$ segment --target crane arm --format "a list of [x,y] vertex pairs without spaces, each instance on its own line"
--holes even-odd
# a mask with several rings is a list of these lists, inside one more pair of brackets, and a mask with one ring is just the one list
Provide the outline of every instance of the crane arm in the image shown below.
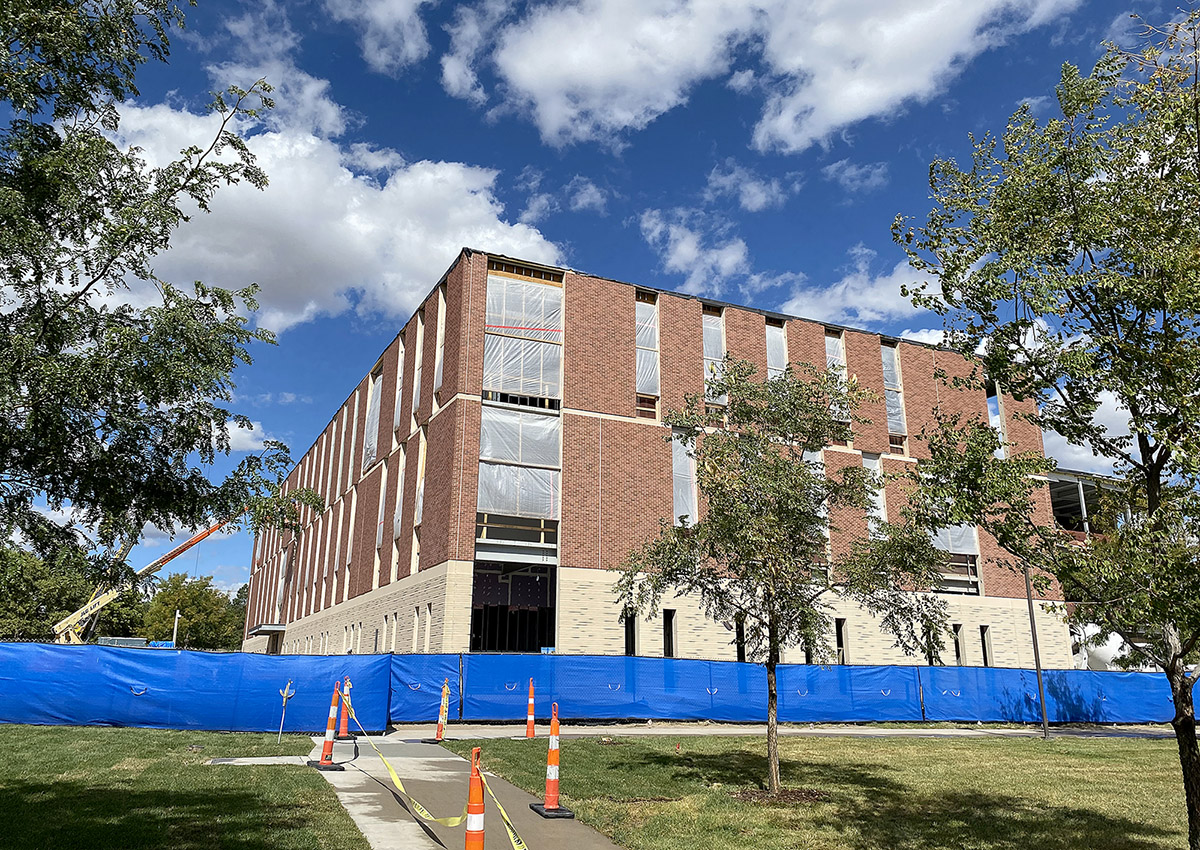
[[[79,633],[81,623],[102,609],[133,585],[129,583],[123,583],[104,591],[95,593],[89,602],[57,623],[53,627],[56,643],[82,643]],[[159,558],[137,571],[134,575],[140,579],[155,573],[168,563],[223,527],[230,520],[226,519],[218,522],[197,534]]]

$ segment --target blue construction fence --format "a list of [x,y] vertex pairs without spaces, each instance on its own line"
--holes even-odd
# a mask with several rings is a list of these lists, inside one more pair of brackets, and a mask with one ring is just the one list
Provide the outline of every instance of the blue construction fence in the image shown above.
[[[526,715],[529,679],[535,680],[535,711],[539,718],[549,717],[552,701],[566,720],[662,719],[760,723],[766,720],[767,689],[765,667],[749,663],[631,657],[494,654],[300,656],[0,643],[0,722],[274,732],[280,726],[283,688],[291,681],[284,731],[317,732],[324,729],[334,682],[350,676],[355,713],[367,731],[380,731],[390,723],[433,722],[437,716],[443,683],[450,684],[450,719],[467,721],[523,721]],[[878,722],[883,721],[1040,722],[1034,671],[1003,668],[779,665],[777,673],[781,722]],[[1053,723],[1144,723],[1169,721],[1174,713],[1168,684],[1162,674],[1056,670],[1044,672],[1048,715]]]

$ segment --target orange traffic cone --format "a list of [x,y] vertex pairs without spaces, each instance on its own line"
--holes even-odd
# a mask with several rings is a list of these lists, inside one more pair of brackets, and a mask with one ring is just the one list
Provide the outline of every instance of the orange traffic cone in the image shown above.
[[443,686],[436,730],[436,737],[427,739],[423,739],[423,743],[441,743],[444,738],[445,725],[447,724],[450,690],[447,677]]
[[465,850],[484,850],[484,792],[479,764],[481,752],[481,748],[473,748],[471,756],[471,771],[469,783],[469,795],[468,799],[465,842]]
[[348,706],[350,699],[350,693],[352,688],[352,684],[348,676],[345,677],[342,692],[343,696],[341,708],[340,720],[340,724],[336,740],[340,741],[355,740],[357,736],[350,732],[348,726]]
[[554,818],[573,819],[575,813],[559,804],[559,727],[557,703],[553,703],[550,727],[549,745],[547,761],[544,803],[531,803],[530,808],[544,818]]
[[335,725],[337,721],[339,695],[340,697],[339,683],[335,682],[327,724],[327,728],[323,745],[322,755],[319,761],[308,761],[307,765],[322,770],[340,771],[344,770],[343,766],[332,761]]
[[534,680],[530,678],[527,714],[527,721],[525,738],[535,738],[535,728],[534,721],[535,705],[534,700],[535,696],[534,685]]

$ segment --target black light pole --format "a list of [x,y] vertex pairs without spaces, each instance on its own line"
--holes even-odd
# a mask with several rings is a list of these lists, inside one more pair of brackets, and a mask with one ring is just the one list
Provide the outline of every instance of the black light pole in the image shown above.
[[1043,732],[1043,737],[1048,740],[1050,736],[1040,656],[1030,575],[1028,564],[1023,567],[1026,588],[1031,634],[1040,703]]

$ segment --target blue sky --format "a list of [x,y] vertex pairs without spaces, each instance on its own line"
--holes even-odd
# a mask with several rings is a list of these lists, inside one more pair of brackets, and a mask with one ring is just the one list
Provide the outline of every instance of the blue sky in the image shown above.
[[[894,215],[926,213],[928,163],[937,156],[967,157],[969,132],[999,131],[1022,101],[1048,116],[1062,62],[1092,67],[1106,38],[1132,42],[1131,10],[1160,23],[1175,9],[1150,2],[1059,0],[574,0],[450,2],[419,0],[303,0],[296,2],[205,2],[191,11],[167,66],[147,65],[139,78],[141,95],[123,108],[122,138],[157,163],[212,135],[208,91],[265,77],[275,86],[276,110],[242,129],[272,180],[268,189],[229,188],[179,233],[155,271],[178,285],[196,279],[233,289],[255,280],[263,287],[259,323],[280,333],[278,347],[258,346],[254,365],[239,372],[237,410],[256,422],[256,432],[235,435],[238,451],[253,449],[264,434],[287,442],[298,458],[463,246],[487,249],[625,280],[927,340],[939,321],[909,306],[898,288],[915,278],[889,236]],[[169,568],[213,576],[231,589],[247,579],[251,539],[239,534],[206,541]],[[166,536],[154,534],[133,552],[136,565],[166,552]],[[1066,467],[1095,466],[1076,449],[1047,445]]]

